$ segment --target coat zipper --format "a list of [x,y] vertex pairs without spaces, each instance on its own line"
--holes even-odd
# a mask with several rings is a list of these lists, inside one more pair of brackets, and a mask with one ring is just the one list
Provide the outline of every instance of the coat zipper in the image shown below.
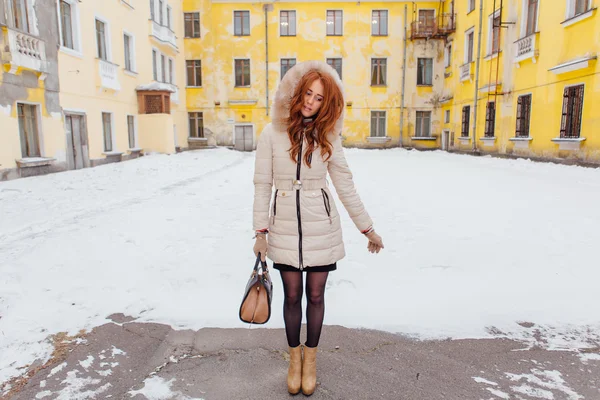
[[328,195],[327,194],[323,188],[321,188],[321,192],[322,192],[325,209],[329,218],[330,222],[330,224],[332,224],[331,211],[331,207]]
[[[302,245],[302,229],[301,222],[300,199],[300,190],[296,190],[296,203],[298,224],[299,240],[299,265],[301,272],[304,268],[303,264]],[[302,148],[306,129],[302,132],[301,138],[300,149],[298,155],[297,168],[296,179],[300,181],[300,175],[302,156]]]
[[273,210],[273,215],[272,222],[273,226],[275,224],[276,210],[277,197],[278,193],[278,189],[276,189],[275,194]]

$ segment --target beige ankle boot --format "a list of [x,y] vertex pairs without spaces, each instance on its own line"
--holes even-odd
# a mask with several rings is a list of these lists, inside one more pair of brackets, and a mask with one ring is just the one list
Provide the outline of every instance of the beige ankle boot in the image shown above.
[[308,396],[314,393],[316,385],[316,363],[317,347],[312,348],[305,346],[304,349],[304,354],[302,366],[302,390],[303,394]]
[[302,354],[301,345],[299,345],[295,348],[289,347],[290,360],[287,381],[288,389],[289,393],[294,395],[299,393],[301,389],[302,369]]

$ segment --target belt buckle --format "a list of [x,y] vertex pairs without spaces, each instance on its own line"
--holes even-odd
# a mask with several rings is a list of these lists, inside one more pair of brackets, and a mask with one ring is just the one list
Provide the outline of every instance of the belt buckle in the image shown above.
[[300,190],[302,188],[302,184],[301,180],[293,180],[293,189],[298,190]]

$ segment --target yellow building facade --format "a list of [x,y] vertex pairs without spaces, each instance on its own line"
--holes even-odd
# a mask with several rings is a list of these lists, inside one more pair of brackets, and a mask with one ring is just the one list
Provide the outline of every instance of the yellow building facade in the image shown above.
[[445,89],[451,99],[442,105],[443,130],[450,138],[451,148],[462,151],[515,156],[547,160],[564,160],[585,163],[600,163],[600,136],[596,127],[600,117],[600,66],[597,62],[597,52],[600,47],[600,18],[594,1],[563,0],[551,2],[537,0],[455,1],[447,0],[444,4],[446,9],[454,8],[457,18],[456,32],[448,37],[446,53],[451,52],[451,57],[445,69]]
[[181,1],[173,0],[130,1],[123,0],[88,2],[73,0],[0,0],[6,18],[1,26],[6,47],[2,46],[2,70],[0,92],[0,122],[2,129],[0,140],[0,171],[5,179],[63,170],[83,168],[137,157],[143,152],[159,152],[172,153],[181,147],[187,147],[188,136],[185,91],[185,62],[183,56],[183,17]]

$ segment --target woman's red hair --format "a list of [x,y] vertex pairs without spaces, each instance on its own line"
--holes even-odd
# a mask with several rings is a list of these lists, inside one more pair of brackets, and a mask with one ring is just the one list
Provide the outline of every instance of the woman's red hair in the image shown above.
[[[287,121],[288,126],[287,130],[292,146],[289,151],[291,159],[296,163],[300,149],[302,134],[304,128],[303,117],[301,110],[304,104],[304,96],[307,92],[314,81],[320,80],[323,86],[323,101],[318,112],[314,117],[314,121],[309,125],[306,134],[309,139],[308,144],[304,158],[306,165],[311,166],[311,155],[317,145],[321,148],[321,156],[325,161],[329,159],[333,152],[333,147],[327,137],[333,130],[337,120],[340,118],[343,110],[343,96],[340,89],[330,74],[320,72],[316,70],[310,70],[301,79],[295,90],[291,102],[290,112]],[[314,137],[314,141],[309,138]]]

